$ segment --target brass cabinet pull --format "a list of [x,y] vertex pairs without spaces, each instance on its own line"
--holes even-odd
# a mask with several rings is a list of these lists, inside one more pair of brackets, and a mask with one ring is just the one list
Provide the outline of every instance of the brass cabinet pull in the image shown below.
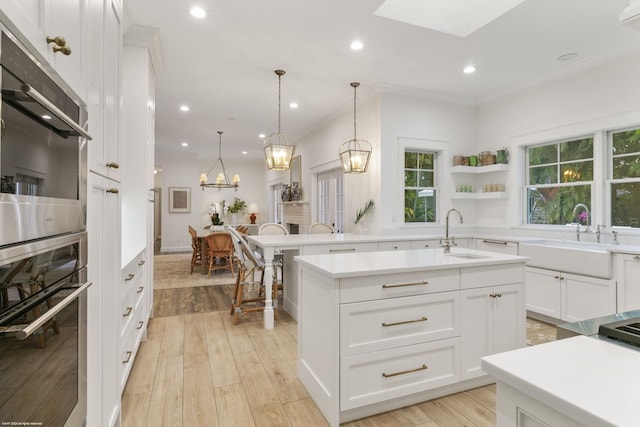
[[53,37],[48,36],[47,35],[46,40],[48,44],[53,43],[58,46],[61,47],[66,46],[66,41],[63,37],[59,36]]
[[144,287],[142,286],[140,286],[137,291],[137,293],[141,293],[144,289]]
[[144,260],[140,260],[138,264],[138,266],[140,266],[144,265],[146,261]]
[[329,249],[329,252],[355,252],[356,250],[356,248],[347,248],[343,249]]
[[557,275],[553,277],[555,278],[553,279],[561,279],[561,276]]
[[52,49],[53,52],[60,52],[65,55],[67,56],[71,54],[71,48],[68,46],[61,46],[63,47],[57,46],[53,46]]
[[492,298],[500,298],[502,296],[501,293],[491,293],[489,296]]
[[129,281],[133,279],[135,276],[135,274],[131,273],[125,278],[125,281]]
[[421,322],[427,321],[429,319],[425,316],[424,316],[419,319],[396,322],[389,323],[383,322],[382,323],[382,327],[395,326],[405,324]]
[[482,240],[483,243],[492,244],[507,245],[507,243],[506,241],[488,240]]
[[111,188],[106,190],[107,193],[118,194],[119,192],[120,191],[116,188]]
[[424,285],[428,284],[428,281],[424,280],[420,282],[401,284],[392,285],[388,284],[383,284],[382,287],[384,289],[389,288],[393,288],[411,286],[417,286]]
[[127,356],[125,360],[123,360],[123,364],[125,364],[129,362],[132,356],[132,351],[128,351],[126,352]]
[[133,307],[129,307],[131,306],[127,307],[127,311],[123,314],[123,317],[126,317],[130,315],[133,309]]
[[49,44],[54,42],[54,46],[52,48],[53,52],[60,52],[66,55],[71,55],[71,47],[67,46],[66,41],[63,37],[59,36],[53,37],[47,36],[45,41]]
[[403,371],[388,374],[384,373],[382,373],[382,377],[387,378],[400,375],[411,373],[419,371],[428,369],[428,368],[424,363],[422,366],[414,369]]
[[119,164],[116,162],[110,162],[105,165],[109,168],[118,169],[119,169]]
[[137,328],[138,330],[142,328],[144,324],[144,321],[139,321],[138,327]]
[[633,260],[636,261],[640,261],[640,256],[637,255],[633,257]]

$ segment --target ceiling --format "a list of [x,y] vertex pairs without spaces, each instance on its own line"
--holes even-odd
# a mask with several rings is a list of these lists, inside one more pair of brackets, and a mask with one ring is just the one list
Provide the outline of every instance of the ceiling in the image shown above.
[[[640,48],[640,32],[619,24],[618,16],[631,0],[526,0],[464,38],[375,15],[384,0],[202,0],[197,4],[206,10],[207,17],[198,21],[189,14],[189,8],[197,3],[165,0],[125,0],[125,31],[133,24],[158,28],[163,64],[157,71],[156,98],[156,150],[176,155],[181,152],[197,153],[204,158],[217,158],[217,130],[223,130],[222,154],[225,159],[242,157],[259,158],[263,156],[260,133],[268,135],[277,130],[278,79],[273,70],[283,69],[281,131],[297,138],[337,110],[353,108],[353,91],[349,82],[359,81],[358,100],[381,87],[413,91],[470,103],[483,103],[531,84],[579,70]],[[355,38],[365,43],[362,50],[354,51],[348,46]],[[461,71],[468,64],[476,65],[477,71],[469,76]],[[562,61],[559,56],[577,53],[574,59]],[[190,107],[189,113],[178,110],[183,103]],[[295,100],[300,106],[293,110],[288,107]],[[438,0],[420,0],[437,6]],[[333,141],[336,150],[342,141]],[[345,141],[353,136],[344,134]]]

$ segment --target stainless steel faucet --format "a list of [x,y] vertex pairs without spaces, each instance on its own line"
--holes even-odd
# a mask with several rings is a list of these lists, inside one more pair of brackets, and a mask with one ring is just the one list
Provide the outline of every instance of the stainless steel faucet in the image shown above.
[[456,209],[452,208],[446,214],[445,240],[444,243],[444,253],[450,253],[449,227],[449,217],[451,213],[452,212],[456,212],[459,217],[460,221],[460,223],[463,223],[463,218],[460,212]]
[[[588,208],[585,204],[579,203],[574,206],[573,213],[573,218],[576,219],[576,214],[579,208],[583,208],[586,214],[586,225],[585,232],[589,232],[589,227],[590,221],[589,210]],[[581,240],[580,239],[580,223],[579,221],[577,222],[576,235],[577,241]]]

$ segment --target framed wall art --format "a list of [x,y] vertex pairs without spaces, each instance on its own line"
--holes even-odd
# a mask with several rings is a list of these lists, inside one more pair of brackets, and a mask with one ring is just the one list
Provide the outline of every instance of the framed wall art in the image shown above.
[[169,187],[169,213],[190,213],[191,199],[191,188],[187,187]]

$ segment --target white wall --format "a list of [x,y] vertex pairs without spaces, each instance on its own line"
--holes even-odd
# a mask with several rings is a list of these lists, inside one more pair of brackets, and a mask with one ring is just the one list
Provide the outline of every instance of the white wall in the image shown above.
[[[512,160],[509,175],[509,202],[478,204],[479,214],[478,226],[491,226],[516,227],[521,224],[522,176],[523,167],[521,145],[527,143],[566,138],[600,130],[630,126],[640,126],[640,86],[637,81],[640,74],[640,51],[609,62],[595,65],[588,70],[529,87],[511,95],[480,106],[478,112],[477,150],[486,149],[493,150],[509,146]],[[504,219],[502,225],[495,219]],[[557,232],[553,232],[554,237],[560,237]]]
[[[256,203],[259,208],[257,223],[263,222],[268,213],[267,206],[267,195],[264,184],[266,173],[263,159],[252,161],[232,161],[223,157],[226,170],[230,177],[236,174],[240,175],[241,180],[238,190],[228,189],[219,190],[205,188],[203,192],[199,184],[199,177],[201,172],[206,172],[214,165],[215,159],[200,160],[196,155],[185,153],[186,154],[167,153],[156,151],[156,165],[162,169],[161,176],[156,178],[156,182],[161,182],[161,252],[191,251],[191,240],[188,230],[188,224],[199,230],[211,223],[207,214],[210,204],[224,200],[228,203],[232,202],[235,196],[248,203]],[[191,187],[191,213],[169,213],[169,187]],[[248,212],[244,216],[240,216],[238,222],[249,223]],[[231,217],[223,218],[226,224],[230,224]]]

